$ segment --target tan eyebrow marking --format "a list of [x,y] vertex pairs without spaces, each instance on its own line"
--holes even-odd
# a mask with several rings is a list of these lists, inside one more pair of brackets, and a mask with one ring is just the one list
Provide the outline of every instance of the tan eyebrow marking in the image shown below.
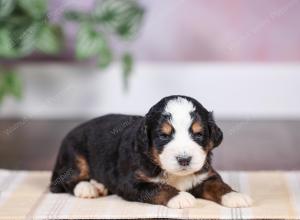
[[200,122],[199,121],[195,121],[192,125],[192,127],[191,128],[193,133],[201,133],[203,130],[203,128]]
[[161,130],[164,134],[169,135],[172,133],[173,129],[172,125],[170,123],[166,122],[165,121],[162,125]]

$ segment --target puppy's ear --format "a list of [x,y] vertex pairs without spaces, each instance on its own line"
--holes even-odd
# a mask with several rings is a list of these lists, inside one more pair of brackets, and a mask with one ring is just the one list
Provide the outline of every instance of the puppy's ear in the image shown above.
[[209,112],[208,119],[209,136],[209,140],[210,139],[208,144],[211,149],[216,147],[221,144],[221,143],[223,139],[223,134],[221,130],[216,124],[213,117],[213,112]]
[[143,150],[141,151],[146,152],[149,146],[149,144],[148,129],[146,124],[146,120],[143,120],[143,121],[140,125],[137,131],[136,141],[135,146],[135,151]]

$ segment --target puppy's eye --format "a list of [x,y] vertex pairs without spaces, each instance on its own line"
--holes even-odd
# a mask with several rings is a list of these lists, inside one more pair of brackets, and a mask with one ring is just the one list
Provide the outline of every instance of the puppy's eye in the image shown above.
[[164,140],[168,140],[171,139],[172,135],[170,134],[161,133],[160,136],[160,138]]
[[193,136],[196,138],[202,138],[203,137],[203,133],[201,132],[196,132],[198,133],[193,133]]

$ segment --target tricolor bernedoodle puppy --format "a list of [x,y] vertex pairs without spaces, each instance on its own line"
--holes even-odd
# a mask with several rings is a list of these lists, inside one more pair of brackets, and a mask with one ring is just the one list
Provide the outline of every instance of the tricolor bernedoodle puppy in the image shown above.
[[253,203],[248,196],[235,191],[223,181],[221,177],[211,166],[211,151],[221,143],[223,137],[222,132],[213,119],[212,113],[207,111],[199,102],[192,98],[184,96],[170,96],[164,98],[151,108],[146,116],[108,115],[94,119],[83,124],[71,131],[63,141],[52,176],[50,190],[55,193],[67,192],[82,198],[94,198],[111,194],[116,194],[127,200],[162,205],[172,208],[185,208],[195,206],[196,198],[207,199],[228,207],[248,207]]

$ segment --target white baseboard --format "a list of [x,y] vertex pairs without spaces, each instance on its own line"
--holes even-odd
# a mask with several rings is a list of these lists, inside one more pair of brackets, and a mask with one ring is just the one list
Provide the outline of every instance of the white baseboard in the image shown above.
[[300,63],[273,64],[243,63],[138,63],[130,81],[129,91],[124,92],[119,65],[114,65],[104,72],[99,71],[98,69],[79,65],[48,64],[24,64],[19,66],[18,70],[21,74],[24,84],[24,96],[20,103],[8,98],[0,107],[0,117],[45,118],[52,118],[93,117],[112,112],[135,114],[145,114],[148,109],[161,98],[168,95],[179,94],[191,96],[197,99],[209,110],[213,110],[218,118],[230,119],[241,118],[268,119],[300,119]]

